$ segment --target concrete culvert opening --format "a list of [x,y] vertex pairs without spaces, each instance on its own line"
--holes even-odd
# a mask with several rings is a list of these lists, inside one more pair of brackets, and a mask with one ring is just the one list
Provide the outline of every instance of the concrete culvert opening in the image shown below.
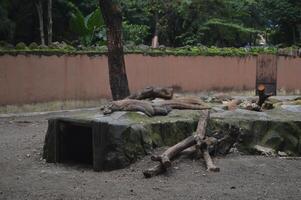
[[62,123],[61,126],[59,141],[59,162],[64,163],[72,164],[76,164],[93,165],[93,157],[92,134],[92,128],[90,127],[69,123]]

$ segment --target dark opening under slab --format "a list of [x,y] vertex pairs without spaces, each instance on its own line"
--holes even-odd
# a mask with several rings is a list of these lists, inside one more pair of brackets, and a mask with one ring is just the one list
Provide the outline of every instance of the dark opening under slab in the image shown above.
[[93,166],[93,157],[92,134],[92,128],[87,126],[78,125],[73,123],[61,122],[60,126],[59,143],[59,162],[63,163],[82,164],[89,165]]

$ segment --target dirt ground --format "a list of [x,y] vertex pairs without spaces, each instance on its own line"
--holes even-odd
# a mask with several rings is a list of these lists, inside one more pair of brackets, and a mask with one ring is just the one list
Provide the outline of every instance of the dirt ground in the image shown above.
[[153,165],[148,156],[126,169],[108,172],[95,172],[87,166],[74,166],[59,164],[46,163],[41,157],[44,138],[47,127],[47,118],[60,115],[71,115],[75,113],[58,113],[39,116],[6,118],[0,118],[0,199],[20,199],[24,200],[47,199],[161,199],[169,200],[174,199],[223,199],[246,199],[263,200],[290,199],[301,200],[301,159],[285,159],[254,156],[230,155],[226,157],[214,159],[216,163],[221,169],[220,173],[210,173],[205,171],[203,162],[182,158],[174,163],[172,170],[167,174],[158,176],[151,179],[145,179],[142,174],[142,170]]

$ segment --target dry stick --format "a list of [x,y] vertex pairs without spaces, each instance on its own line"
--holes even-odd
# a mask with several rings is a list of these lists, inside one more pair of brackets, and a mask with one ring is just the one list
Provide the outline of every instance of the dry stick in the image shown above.
[[[165,171],[166,171],[167,168],[171,167],[171,159],[172,159],[181,152],[186,149],[193,146],[194,145],[198,145],[199,143],[199,150],[201,146],[205,146],[202,144],[206,144],[205,137],[207,122],[209,118],[209,110],[204,111],[206,115],[205,119],[199,120],[196,134],[193,136],[188,137],[182,141],[173,146],[169,148],[160,156],[153,156],[150,158],[154,161],[158,161],[161,163],[154,167],[144,171],[143,173],[146,178],[150,178],[151,177],[159,174]],[[211,158],[209,154],[208,153],[204,158],[208,169],[214,168]],[[210,158],[208,160],[208,154]],[[210,162],[211,159],[211,164]]]
[[210,117],[210,113],[208,109],[205,114],[206,114],[206,116],[205,120],[201,120],[199,121],[196,133],[196,143],[197,141],[196,147],[198,154],[202,153],[204,159],[207,167],[208,172],[209,171],[219,171],[219,168],[214,165],[208,150],[209,143],[211,142],[210,138],[206,138],[206,129],[208,121]]
[[169,148],[160,156],[153,156],[150,158],[154,161],[159,161],[166,169],[170,167],[171,167],[171,159],[172,159],[182,151],[196,144],[196,141],[194,136],[190,136],[173,146]]
[[201,150],[203,154],[203,157],[205,161],[207,167],[207,171],[218,172],[220,171],[219,167],[218,167],[214,165],[211,157],[209,153],[208,146],[207,144],[203,145],[202,144]]
[[162,173],[166,171],[167,168],[171,167],[171,159],[172,159],[179,153],[185,149],[186,149],[196,144],[195,136],[190,136],[182,141],[166,150],[161,156],[154,156],[154,155],[150,158],[154,161],[159,161],[160,163],[155,166],[144,171],[143,172],[145,178],[150,178],[157,175]]

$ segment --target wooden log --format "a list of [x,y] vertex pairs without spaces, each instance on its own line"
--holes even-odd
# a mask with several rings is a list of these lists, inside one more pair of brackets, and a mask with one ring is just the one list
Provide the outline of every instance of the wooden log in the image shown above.
[[158,87],[147,87],[141,91],[138,92],[131,95],[126,98],[131,99],[138,99],[136,100],[150,99],[152,100],[156,98],[168,99],[172,99],[173,95],[173,88],[165,87],[164,88]]
[[181,99],[174,99],[170,100],[167,100],[154,103],[157,105],[164,106],[168,106],[173,109],[182,109],[199,110],[207,110],[211,108],[209,106],[204,104],[205,103],[196,104],[196,102],[190,102],[190,100],[186,99],[187,100]]
[[208,145],[204,144],[204,146],[203,144],[201,148],[203,155],[203,157],[205,161],[207,167],[207,171],[218,172],[220,171],[219,167],[215,166],[209,153]]
[[242,101],[238,99],[234,99],[232,100],[226,104],[226,109],[229,110],[235,110]]
[[[195,145],[198,146],[194,149],[201,149],[201,147],[206,146],[206,147],[214,141],[212,138],[206,138],[206,132],[207,122],[209,118],[210,114],[208,109],[205,111],[205,118],[200,119],[198,123],[197,131],[194,135],[190,136],[173,146],[167,149],[163,154],[159,156],[154,155],[150,158],[154,161],[157,161],[161,163],[157,165],[156,166],[146,170],[143,173],[146,178],[150,178],[151,177],[159,174],[163,172],[167,169],[171,167],[171,160],[174,158],[186,149],[190,148]],[[217,171],[216,167],[215,167],[209,154],[209,153],[208,149],[204,149],[204,151],[202,151],[203,155],[208,167],[206,167],[212,171]],[[190,153],[194,151],[190,149]]]
[[272,93],[266,94],[265,91],[265,87],[262,83],[261,85],[259,85],[257,89],[258,91],[259,99],[257,103],[257,105],[261,108],[265,101],[271,96],[272,96]]
[[190,136],[175,145],[167,149],[163,154],[159,156],[154,155],[150,158],[154,161],[159,161],[163,166],[166,169],[170,167],[171,167],[171,160],[177,155],[184,150],[196,144],[195,136]]
[[157,165],[144,171],[143,172],[144,177],[146,178],[150,178],[157,175],[162,173],[166,171],[166,170],[162,164],[161,163]]
[[206,135],[206,129],[209,117],[210,117],[210,113],[209,110],[205,110],[204,113],[205,111],[205,118],[203,120],[199,120],[197,127],[195,138],[196,142],[196,150],[199,157],[200,155],[200,148]]

